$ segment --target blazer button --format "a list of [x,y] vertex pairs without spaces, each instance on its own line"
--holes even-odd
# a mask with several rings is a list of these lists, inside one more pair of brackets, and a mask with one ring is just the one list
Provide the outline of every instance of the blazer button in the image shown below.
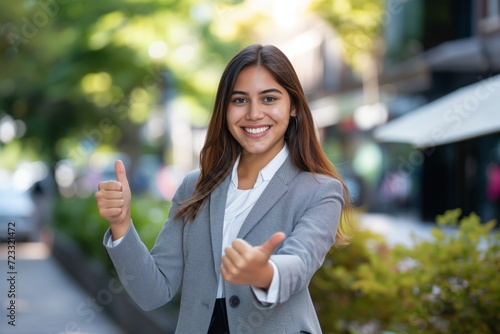
[[230,297],[229,301],[229,305],[233,308],[235,308],[239,306],[240,302],[240,300],[238,296],[234,295]]

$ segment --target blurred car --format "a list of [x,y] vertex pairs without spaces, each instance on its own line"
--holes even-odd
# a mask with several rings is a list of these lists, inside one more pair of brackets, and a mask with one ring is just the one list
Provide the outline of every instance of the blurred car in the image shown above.
[[10,188],[0,188],[0,239],[3,243],[8,240],[9,222],[14,222],[15,237],[16,241],[35,241],[39,239],[39,227],[37,223],[35,204],[29,192],[23,192]]

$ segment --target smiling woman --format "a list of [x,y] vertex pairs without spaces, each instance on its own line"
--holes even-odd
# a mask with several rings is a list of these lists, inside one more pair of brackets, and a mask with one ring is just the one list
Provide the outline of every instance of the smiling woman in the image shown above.
[[345,223],[349,226],[349,219],[344,219],[350,207],[346,186],[322,150],[315,133],[315,125],[301,85],[289,60],[280,50],[273,46],[251,45],[241,51],[229,62],[220,80],[213,112],[200,158],[200,169],[188,174],[174,196],[168,218],[151,252],[145,247],[131,221],[130,204],[131,194],[123,162],[117,161],[115,165],[117,180],[100,183],[96,196],[100,215],[110,222],[110,228],[104,238],[104,245],[118,272],[141,279],[127,282],[126,289],[135,301],[145,310],[157,308],[168,302],[181,290],[182,296],[177,333],[289,332],[294,333],[320,333],[321,329],[308,289],[311,277],[321,265],[333,243],[341,246],[349,243]]

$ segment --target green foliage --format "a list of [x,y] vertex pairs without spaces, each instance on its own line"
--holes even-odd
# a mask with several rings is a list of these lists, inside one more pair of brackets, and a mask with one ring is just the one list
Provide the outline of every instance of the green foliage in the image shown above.
[[[209,2],[198,0],[125,1],[117,0],[100,1],[54,0],[50,1],[4,1],[0,5],[0,118],[4,112],[26,124],[26,132],[22,139],[23,145],[35,138],[40,142],[37,151],[44,160],[55,161],[72,157],[72,151],[81,146],[90,151],[100,145],[117,145],[124,151],[133,151],[138,144],[138,125],[144,122],[167,89],[174,91],[169,93],[181,97],[194,97],[198,108],[208,115],[218,79],[224,65],[241,45],[241,39],[223,40],[215,33],[210,33],[215,21],[214,12],[219,1]],[[165,52],[152,57],[150,48],[157,41]],[[220,1],[225,6],[231,6],[239,1]],[[167,73],[174,79],[170,81],[166,79]]]
[[[110,264],[102,245],[103,237],[110,224],[99,215],[95,199],[93,197],[81,198],[73,197],[75,198],[61,198],[57,203],[54,210],[54,228],[63,233],[77,243],[78,245],[89,257],[101,260],[108,265]],[[171,203],[154,198],[148,195],[134,195],[131,205],[132,220],[142,240],[149,249],[151,249],[166,219],[169,208]]]
[[397,245],[390,248],[383,240],[382,236],[363,230],[357,233],[352,244],[343,250],[332,249],[324,265],[313,278],[310,288],[325,333],[496,333],[500,332],[500,285],[498,281],[500,266],[500,234],[495,230],[493,221],[483,224],[475,213],[462,218],[460,210],[452,210],[437,218],[439,227],[433,229],[432,236],[429,240],[415,240],[412,247]]
[[388,14],[385,8],[386,0],[378,0],[368,1],[362,0],[311,0],[311,10],[317,13],[331,25],[339,35],[343,43],[343,52],[348,62],[356,68],[360,70],[363,60],[357,58],[361,55],[379,52],[380,39],[383,26]]

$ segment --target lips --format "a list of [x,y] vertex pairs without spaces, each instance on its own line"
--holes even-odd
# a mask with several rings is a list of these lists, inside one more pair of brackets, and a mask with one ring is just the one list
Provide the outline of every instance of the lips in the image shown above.
[[253,128],[243,127],[244,131],[245,131],[251,134],[258,134],[262,133],[266,131],[271,127],[269,126],[265,126],[261,127],[255,127]]

